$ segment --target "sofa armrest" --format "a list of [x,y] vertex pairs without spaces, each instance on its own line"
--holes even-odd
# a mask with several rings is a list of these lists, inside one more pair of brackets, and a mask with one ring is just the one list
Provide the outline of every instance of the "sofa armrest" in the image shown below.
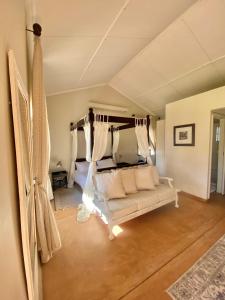
[[159,178],[161,182],[162,180],[163,182],[166,181],[168,183],[169,187],[174,188],[173,183],[172,185],[173,179],[174,178],[166,177],[161,177]]

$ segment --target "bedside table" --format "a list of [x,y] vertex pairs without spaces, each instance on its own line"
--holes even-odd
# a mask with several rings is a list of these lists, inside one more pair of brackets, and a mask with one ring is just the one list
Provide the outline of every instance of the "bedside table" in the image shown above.
[[67,171],[63,170],[59,171],[54,171],[51,173],[52,177],[52,186],[53,190],[56,190],[58,188],[65,187],[67,188],[68,181],[67,180]]
[[125,167],[129,167],[130,164],[126,162],[121,162],[117,163],[117,166],[121,168]]

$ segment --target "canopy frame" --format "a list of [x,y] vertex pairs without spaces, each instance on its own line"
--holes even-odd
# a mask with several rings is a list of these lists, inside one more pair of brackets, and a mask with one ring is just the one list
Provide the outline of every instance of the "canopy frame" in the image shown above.
[[[137,118],[133,117],[113,116],[111,115],[104,115],[102,120],[106,120],[110,123],[120,123],[124,124],[116,127],[112,125],[109,129],[111,133],[111,137],[112,143],[113,145],[113,131],[115,130],[119,130],[119,131],[127,129],[134,128],[136,125],[135,121],[136,119]],[[89,113],[88,111],[87,119],[90,123],[91,133],[90,140],[91,148],[91,152],[92,154],[94,143],[94,125],[93,127],[94,119],[94,115],[93,108],[89,108]],[[70,125],[70,131],[73,131],[75,128],[79,131],[83,131],[83,125],[84,127],[86,117],[85,117],[76,122],[71,122]],[[150,116],[151,115],[147,115],[145,119],[147,120],[146,124],[147,128],[147,133],[148,133],[149,133],[150,121],[151,123]],[[147,135],[148,139],[149,144],[150,142],[149,134],[148,134]],[[139,119],[140,122],[145,122],[141,119]]]

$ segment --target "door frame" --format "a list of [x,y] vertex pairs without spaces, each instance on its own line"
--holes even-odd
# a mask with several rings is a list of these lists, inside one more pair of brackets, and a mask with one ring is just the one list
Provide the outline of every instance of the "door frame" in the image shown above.
[[221,128],[220,137],[222,138],[220,138],[218,154],[218,167],[217,172],[218,176],[217,185],[217,192],[223,194],[224,194],[224,170],[225,164],[224,159],[225,141],[225,136],[224,138],[225,130],[225,116],[222,118],[220,118],[220,130]]
[[[210,124],[210,146],[209,157],[209,161],[208,180],[208,199],[210,198],[211,190],[211,180],[212,162],[212,155],[213,137],[213,122],[215,117],[217,117],[219,119],[223,119],[225,120],[225,115],[221,114],[220,113],[216,111],[212,111],[211,113]],[[222,189],[222,193],[224,196],[225,192],[225,155],[223,155],[223,173],[221,181],[223,180]],[[224,142],[223,153],[225,153],[225,136],[224,138]],[[225,133],[225,125],[224,126],[224,135]],[[225,123],[225,121],[223,122]]]

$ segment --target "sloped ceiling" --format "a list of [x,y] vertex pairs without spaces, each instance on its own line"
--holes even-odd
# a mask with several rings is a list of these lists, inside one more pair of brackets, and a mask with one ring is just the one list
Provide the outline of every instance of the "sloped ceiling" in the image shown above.
[[225,84],[225,0],[93,0],[66,0],[62,1],[44,0],[39,0],[37,4],[37,16],[43,27],[43,41],[45,76],[47,93],[52,94],[100,84],[107,83],[115,89],[124,94],[141,106],[158,115],[162,115],[166,103],[217,87]]

